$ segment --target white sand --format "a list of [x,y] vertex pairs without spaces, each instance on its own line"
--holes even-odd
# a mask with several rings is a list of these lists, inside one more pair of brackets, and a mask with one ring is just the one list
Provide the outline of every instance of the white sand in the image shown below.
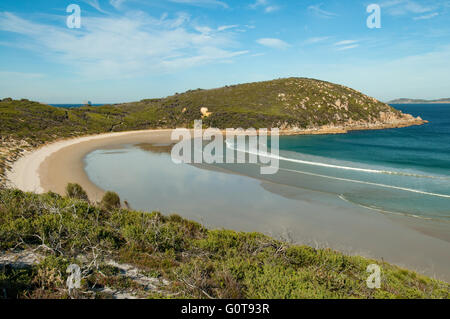
[[132,131],[112,133],[107,133],[81,137],[58,141],[43,146],[33,151],[28,152],[15,162],[7,173],[7,178],[11,186],[27,192],[43,193],[49,190],[43,185],[39,170],[44,161],[53,154],[62,150],[70,146],[88,142],[114,138],[130,136],[131,135],[135,136],[141,134],[149,135],[153,133],[168,132],[172,130],[142,130],[140,131]]

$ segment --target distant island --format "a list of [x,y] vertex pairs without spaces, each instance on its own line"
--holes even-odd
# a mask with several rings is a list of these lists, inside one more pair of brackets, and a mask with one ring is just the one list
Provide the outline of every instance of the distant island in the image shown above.
[[435,100],[417,99],[399,98],[401,99],[397,99],[387,102],[390,104],[439,104],[450,103],[450,98],[444,98]]

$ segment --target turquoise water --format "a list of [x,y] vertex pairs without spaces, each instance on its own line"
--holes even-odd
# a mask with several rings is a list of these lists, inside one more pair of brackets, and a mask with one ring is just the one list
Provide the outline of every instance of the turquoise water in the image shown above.
[[[363,207],[374,212],[410,216],[419,219],[450,220],[450,105],[395,105],[399,109],[429,121],[427,125],[396,129],[369,131],[357,131],[341,135],[303,136],[288,136],[280,138],[280,171],[274,175],[260,175],[260,166],[253,164],[223,164],[205,165],[201,168],[223,169],[240,175],[228,175],[187,165],[176,165],[170,161],[170,154],[154,154],[132,145],[127,145],[116,151],[97,150],[86,157],[86,170],[92,181],[102,188],[117,191],[135,207],[141,209],[159,209],[166,212],[174,212],[206,216],[212,207],[218,212],[228,203],[236,214],[280,210],[295,210],[295,202],[279,200],[279,195],[285,198],[305,200],[304,192],[325,203],[340,201],[356,208]],[[259,187],[260,180],[288,187],[288,191],[274,191],[272,187]],[[251,199],[263,198],[262,204]]]
[[341,135],[313,136],[294,136],[282,138],[280,145],[282,150],[318,156],[353,162],[364,163],[370,166],[382,166],[393,168],[405,169],[411,171],[428,172],[432,174],[448,176],[450,169],[450,104],[436,105],[417,104],[419,105],[395,105],[396,108],[413,115],[420,116],[430,122],[422,126],[417,126],[395,129],[372,131],[359,131]]
[[281,162],[281,167],[298,176],[296,185],[309,188],[301,181],[306,172],[309,176],[320,175],[311,185],[318,190],[335,193],[344,200],[376,210],[425,218],[450,219],[450,104],[429,105],[420,104],[416,105],[395,105],[396,108],[429,121],[426,125],[405,128],[371,131],[357,131],[342,135],[312,136],[293,136],[280,138],[280,156],[291,160]]
[[429,121],[429,123],[421,126],[386,130],[356,131],[347,134],[304,136],[285,136],[280,138],[280,172],[272,176],[260,176],[256,171],[234,165],[224,165],[227,169],[251,176],[282,184],[329,194],[333,194],[342,200],[374,211],[391,214],[402,215],[425,219],[450,220],[450,104],[421,105],[395,105],[396,108]]

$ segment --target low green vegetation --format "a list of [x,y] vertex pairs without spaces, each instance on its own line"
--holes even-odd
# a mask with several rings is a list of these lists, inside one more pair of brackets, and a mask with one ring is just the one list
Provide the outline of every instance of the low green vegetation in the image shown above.
[[104,195],[100,203],[103,208],[107,210],[111,210],[115,208],[120,208],[121,204],[120,198],[118,194],[114,192],[108,191],[104,194]]
[[[19,270],[7,265],[0,268],[0,291],[8,298],[68,298],[66,269],[69,264],[78,264],[82,271],[81,288],[75,291],[78,298],[111,298],[106,287],[119,291],[126,291],[147,298],[388,298],[450,298],[450,285],[386,263],[355,256],[348,256],[329,249],[317,249],[285,243],[258,233],[244,233],[226,230],[209,230],[194,222],[186,220],[176,215],[166,217],[157,212],[148,213],[123,209],[117,206],[110,209],[75,198],[64,197],[51,193],[40,195],[4,188],[0,193],[0,251],[11,252],[32,251],[41,255],[41,262]],[[166,283],[155,289],[143,289],[140,282],[121,274],[120,264],[132,265],[147,277]],[[382,269],[381,289],[370,289],[366,287],[367,265],[377,263]]]
[[78,184],[74,183],[69,183],[66,187],[66,196],[70,198],[77,199],[85,200],[88,201],[88,196],[84,189]]

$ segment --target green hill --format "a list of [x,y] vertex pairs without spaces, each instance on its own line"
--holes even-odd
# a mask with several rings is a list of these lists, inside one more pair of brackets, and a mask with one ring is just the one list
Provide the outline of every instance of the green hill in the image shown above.
[[313,79],[299,78],[289,78],[270,81],[236,85],[208,90],[198,89],[160,99],[148,99],[137,102],[96,107],[86,107],[67,109],[54,107],[26,100],[3,99],[0,103],[0,173],[2,177],[8,161],[14,160],[24,149],[60,138],[106,132],[158,128],[192,127],[194,120],[202,118],[205,126],[220,128],[242,127],[267,128],[277,127],[286,130],[315,129],[326,125],[343,129],[368,129],[403,126],[422,123],[422,119],[415,119],[375,99],[347,87]]
[[202,117],[201,108],[206,108],[211,114],[204,118],[204,125],[218,128],[237,127],[268,128],[272,127],[289,128],[303,128],[327,125],[347,125],[355,122],[381,124],[397,119],[408,119],[402,113],[383,103],[347,87],[317,80],[301,78],[291,78],[237,85],[208,90],[193,90],[160,99],[152,99],[117,105],[107,105],[100,107],[85,107],[74,109],[63,109],[24,100],[16,101],[5,99],[0,103],[1,134],[41,140],[47,140],[55,137],[102,132],[165,127],[170,128],[182,126],[189,127],[193,126],[193,121]]
[[194,120],[201,116],[200,108],[206,108],[211,114],[202,120],[206,126],[221,128],[236,127],[247,127],[264,128],[276,127],[289,129],[294,128],[311,128],[326,125],[347,125],[358,122],[363,123],[385,123],[395,119],[407,119],[401,113],[386,104],[347,87],[313,79],[299,78],[289,78],[270,81],[227,86],[220,88],[208,90],[197,89],[158,100],[146,100],[135,103],[123,104],[121,108],[131,108],[136,111],[127,118],[135,123],[145,118],[151,123],[157,119],[159,125],[178,126],[191,126]]

